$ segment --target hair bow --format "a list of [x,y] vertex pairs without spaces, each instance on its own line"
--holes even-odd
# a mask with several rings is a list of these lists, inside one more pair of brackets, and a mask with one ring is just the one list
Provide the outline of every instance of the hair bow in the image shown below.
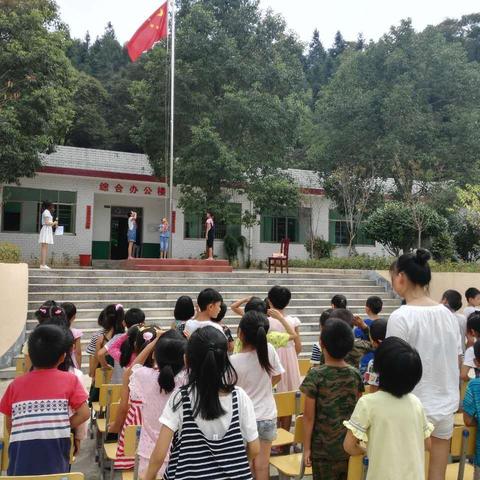
[[144,333],[143,334],[143,338],[147,343],[151,341],[154,336],[154,334],[152,332],[148,331]]
[[123,305],[121,304],[116,304],[115,306],[115,310],[118,311],[119,309],[123,309]]
[[45,314],[47,313],[47,309],[45,307],[41,307],[39,310],[40,313]]

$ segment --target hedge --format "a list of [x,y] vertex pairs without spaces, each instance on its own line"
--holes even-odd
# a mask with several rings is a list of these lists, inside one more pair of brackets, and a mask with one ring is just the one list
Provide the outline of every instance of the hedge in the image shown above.
[[16,245],[9,243],[0,243],[0,263],[19,263],[20,259],[20,248]]
[[[391,257],[371,257],[364,255],[359,255],[352,257],[338,257],[304,260],[290,260],[289,265],[293,268],[307,268],[330,269],[343,269],[366,270],[388,270],[395,258]],[[472,262],[440,262],[431,261],[430,264],[432,271],[441,272],[457,272],[480,273],[480,263]]]

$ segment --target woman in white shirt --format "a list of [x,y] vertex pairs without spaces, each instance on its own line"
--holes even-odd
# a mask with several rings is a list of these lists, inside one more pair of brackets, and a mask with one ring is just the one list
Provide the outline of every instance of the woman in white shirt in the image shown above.
[[404,254],[394,262],[391,268],[392,283],[394,290],[407,302],[390,315],[387,327],[387,337],[395,336],[403,339],[418,351],[422,360],[423,372],[422,378],[413,392],[421,401],[429,421],[434,425],[430,457],[429,480],[444,480],[454,422],[454,416],[459,404],[459,363],[462,353],[461,339],[456,317],[443,305],[437,303],[428,296],[428,286],[431,280],[431,272],[428,263],[430,252],[419,248],[415,253]]
[[45,201],[42,205],[41,225],[42,225],[40,232],[39,237],[38,243],[40,244],[40,269],[51,269],[46,265],[48,253],[48,245],[53,245],[53,227],[58,226],[58,221],[53,221],[52,213],[54,210],[52,202]]

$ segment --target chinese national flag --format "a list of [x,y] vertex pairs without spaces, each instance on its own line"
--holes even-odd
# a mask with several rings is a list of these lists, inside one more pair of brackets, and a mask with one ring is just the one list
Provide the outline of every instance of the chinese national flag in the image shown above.
[[166,2],[149,17],[135,33],[127,44],[128,53],[132,61],[136,61],[142,54],[144,52],[152,48],[154,44],[167,36],[167,26],[168,22],[167,7],[167,2]]

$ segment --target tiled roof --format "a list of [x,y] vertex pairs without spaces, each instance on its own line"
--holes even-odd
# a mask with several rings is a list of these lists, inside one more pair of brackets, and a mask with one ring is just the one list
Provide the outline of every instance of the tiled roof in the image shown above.
[[42,161],[42,165],[46,167],[69,168],[88,170],[113,172],[144,175],[153,175],[153,171],[146,155],[140,154],[94,149],[81,148],[65,146],[56,146],[56,151],[48,155],[43,155]]
[[313,189],[322,189],[323,186],[318,173],[310,170],[292,169],[287,169],[286,171],[288,175],[292,178],[297,185],[302,188]]

